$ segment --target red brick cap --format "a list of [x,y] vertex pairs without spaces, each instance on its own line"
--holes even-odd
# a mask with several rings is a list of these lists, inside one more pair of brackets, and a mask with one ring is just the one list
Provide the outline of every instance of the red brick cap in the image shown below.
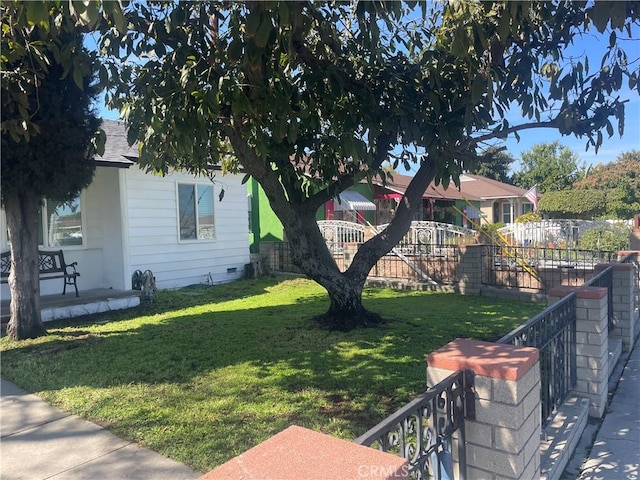
[[504,380],[517,381],[537,363],[539,356],[538,349],[530,347],[522,347],[463,339],[457,339],[428,355],[427,362],[429,367],[445,369],[454,371],[463,370],[471,370],[477,375]]
[[403,458],[294,425],[279,433],[204,475],[199,480],[347,480],[357,479],[378,480],[399,480],[408,478],[407,461]]

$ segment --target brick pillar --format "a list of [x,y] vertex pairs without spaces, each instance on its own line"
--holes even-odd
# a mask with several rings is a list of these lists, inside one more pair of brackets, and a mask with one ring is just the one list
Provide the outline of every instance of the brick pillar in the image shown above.
[[483,245],[460,245],[459,249],[460,253],[460,259],[458,269],[458,286],[461,294],[480,294],[482,282],[482,259]]
[[609,369],[608,334],[608,297],[607,288],[599,287],[573,287],[563,286],[548,290],[549,304],[556,302],[571,292],[576,292],[576,357],[577,375],[575,393],[590,400],[589,415],[592,417],[601,418],[605,410],[607,398]]
[[609,332],[611,338],[617,338],[622,340],[623,347],[623,351],[629,352],[634,344],[633,339],[635,322],[636,318],[635,307],[635,265],[632,263],[617,263],[613,264],[600,264],[595,266],[594,274],[598,274],[603,270],[609,267],[613,268],[612,294],[613,300],[613,318],[612,320],[614,327],[613,331]]
[[427,372],[428,386],[433,386],[457,370],[470,370],[474,371],[475,395],[475,420],[465,420],[467,478],[537,480],[540,476],[540,394],[539,353],[537,349],[469,340],[457,339],[429,355]]
[[294,425],[288,428],[204,475],[198,480],[261,479],[297,480],[306,479],[361,480],[400,480],[408,478],[408,463],[404,458],[359,445],[300,427]]

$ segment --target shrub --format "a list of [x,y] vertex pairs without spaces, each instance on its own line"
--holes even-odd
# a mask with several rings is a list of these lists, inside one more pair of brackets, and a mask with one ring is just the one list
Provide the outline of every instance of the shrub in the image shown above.
[[515,219],[515,223],[523,223],[540,221],[542,220],[542,216],[538,213],[533,211],[530,211],[520,216]]
[[588,250],[611,251],[618,251],[628,249],[629,243],[629,229],[627,225],[617,223],[610,226],[601,226],[595,227],[585,232],[580,239],[579,244],[581,249]]

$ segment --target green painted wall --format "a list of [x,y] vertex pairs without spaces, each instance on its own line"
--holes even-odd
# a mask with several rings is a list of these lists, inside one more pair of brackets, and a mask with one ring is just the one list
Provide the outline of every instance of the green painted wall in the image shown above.
[[257,254],[260,250],[259,246],[261,241],[282,241],[284,237],[283,227],[280,221],[270,207],[269,202],[264,191],[257,181],[251,177],[247,183],[247,191],[251,198],[251,230],[249,234],[249,239],[250,251]]

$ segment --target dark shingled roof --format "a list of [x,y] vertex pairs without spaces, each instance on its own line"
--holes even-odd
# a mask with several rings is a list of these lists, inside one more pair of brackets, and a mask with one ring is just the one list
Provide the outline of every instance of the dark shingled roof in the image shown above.
[[102,120],[102,128],[106,135],[105,151],[103,156],[96,155],[95,160],[96,164],[100,166],[108,166],[122,168],[127,168],[134,164],[138,158],[138,152],[135,146],[131,147],[128,145],[125,125],[119,121],[107,120]]

